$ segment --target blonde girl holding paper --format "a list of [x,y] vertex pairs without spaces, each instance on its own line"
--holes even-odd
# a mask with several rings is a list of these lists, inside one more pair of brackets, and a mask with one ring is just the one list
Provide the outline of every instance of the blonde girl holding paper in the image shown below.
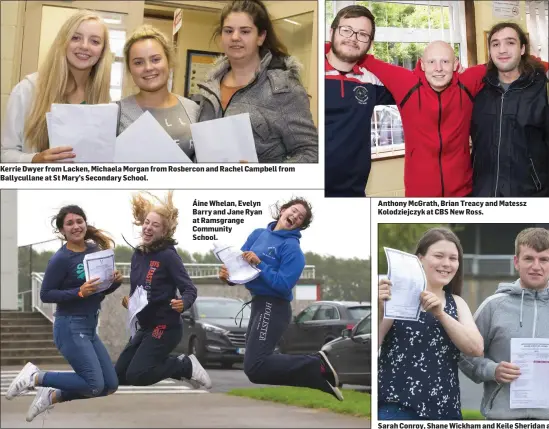
[[139,89],[138,93],[125,98],[118,102],[120,106],[120,115],[118,129],[119,135],[146,111],[150,112],[164,129],[192,161],[195,157],[195,153],[191,133],[190,124],[196,122],[198,113],[198,105],[191,100],[170,92],[168,86],[170,71],[175,65],[175,56],[173,46],[160,31],[149,25],[143,25],[135,30],[125,44],[124,49],[124,54],[126,69],[130,73],[135,84]]
[[86,10],[79,10],[67,19],[59,31],[44,61],[37,72],[27,76],[14,88],[8,101],[1,142],[1,162],[31,162],[36,163],[45,162],[68,161],[76,157],[70,146],[49,148],[46,120],[46,113],[50,111],[52,104],[96,104],[109,103],[110,99],[109,93],[112,58],[110,51],[109,36],[107,27],[98,15]]

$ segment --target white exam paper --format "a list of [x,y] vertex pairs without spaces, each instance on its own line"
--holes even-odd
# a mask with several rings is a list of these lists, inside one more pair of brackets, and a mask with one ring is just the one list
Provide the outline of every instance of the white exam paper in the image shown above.
[[236,284],[244,284],[258,277],[261,271],[256,267],[249,264],[242,256],[243,252],[234,247],[218,243],[214,243],[214,254],[226,267],[229,273],[229,281]]
[[421,263],[416,255],[411,254],[394,249],[384,247],[388,263],[388,277],[392,284],[391,289],[391,299],[385,302],[384,313],[385,318],[401,320],[418,320],[421,310],[420,294],[426,287],[426,278]]
[[149,111],[145,112],[116,138],[116,143],[114,157],[114,162],[127,163],[141,162],[154,163],[192,163],[192,161],[170,136],[152,115]]
[[107,289],[111,286],[115,268],[114,252],[112,248],[106,250],[100,251],[85,255],[83,263],[84,263],[84,267],[86,279],[88,281],[93,278],[99,277],[100,283],[95,293],[98,293]]
[[75,162],[95,162],[100,163],[113,162],[116,139],[116,132],[118,112],[118,104],[113,103],[109,104],[85,105],[63,104],[52,104],[51,111],[46,114],[46,121],[48,129],[49,144],[50,148],[65,146],[71,146],[76,157],[71,160]]
[[258,162],[257,154],[250,119],[249,113],[241,114],[203,122],[191,124],[191,130],[196,154],[197,162],[232,162],[237,163],[243,161],[254,163]]
[[510,385],[510,408],[549,408],[549,396],[546,390],[549,385],[549,338],[511,338],[511,362],[520,367],[521,375],[514,381]]
[[137,286],[133,294],[129,297],[128,304],[128,325],[130,332],[130,337],[133,337],[138,328],[137,318],[137,314],[148,304],[147,294],[142,286]]

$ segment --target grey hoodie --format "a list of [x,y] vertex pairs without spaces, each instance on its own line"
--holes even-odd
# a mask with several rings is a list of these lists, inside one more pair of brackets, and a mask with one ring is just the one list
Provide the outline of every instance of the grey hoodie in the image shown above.
[[[263,56],[259,69],[251,83],[236,92],[223,112],[220,100],[220,83],[225,74],[231,69],[227,57],[222,57],[215,63],[214,68],[205,82],[198,85],[204,98],[200,104],[199,122],[245,113],[249,113],[259,162],[264,163],[294,162],[303,163],[318,163],[318,134],[312,118],[308,96],[299,79],[299,64],[293,57],[277,58],[268,52]],[[223,144],[221,137],[219,144]]]
[[485,300],[480,306],[474,315],[477,326],[484,339],[484,357],[467,357],[463,355],[459,365],[464,374],[476,383],[484,382],[484,392],[481,404],[481,413],[488,419],[549,419],[549,409],[510,409],[510,383],[498,384],[495,380],[495,371],[499,362],[503,361],[510,362],[511,338],[549,338],[549,288],[538,291],[522,288],[518,279],[515,283],[501,283],[495,294]]

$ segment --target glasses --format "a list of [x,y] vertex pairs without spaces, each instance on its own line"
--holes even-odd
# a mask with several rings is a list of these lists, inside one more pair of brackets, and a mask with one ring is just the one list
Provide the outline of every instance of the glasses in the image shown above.
[[361,42],[366,43],[368,43],[371,39],[371,35],[365,32],[361,31],[354,31],[351,27],[345,26],[339,26],[338,28],[340,36],[347,38],[352,38],[355,34],[357,35],[356,39]]

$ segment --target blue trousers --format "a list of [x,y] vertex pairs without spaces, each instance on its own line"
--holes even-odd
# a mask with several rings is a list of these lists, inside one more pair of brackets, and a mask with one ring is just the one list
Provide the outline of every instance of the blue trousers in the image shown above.
[[105,396],[116,391],[118,387],[118,380],[113,364],[105,347],[96,333],[98,314],[83,316],[56,316],[54,324],[54,341],[57,348],[73,368],[74,372],[46,372],[41,383],[42,386],[55,388],[61,390],[61,401],[68,401],[93,397]]

